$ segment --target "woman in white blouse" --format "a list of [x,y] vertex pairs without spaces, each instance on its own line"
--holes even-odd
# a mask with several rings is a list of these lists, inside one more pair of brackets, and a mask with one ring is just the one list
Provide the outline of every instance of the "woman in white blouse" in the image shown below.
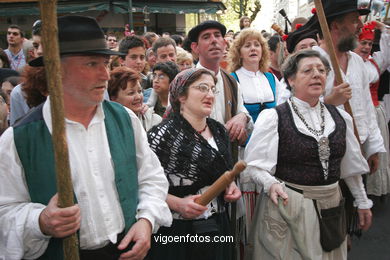
[[234,41],[229,51],[229,70],[234,78],[239,82],[245,106],[255,123],[258,115],[263,109],[275,107],[277,99],[277,94],[280,84],[277,78],[272,73],[268,72],[269,66],[269,57],[268,44],[258,30],[248,28],[241,31],[240,33]]
[[[323,103],[319,99],[324,90],[329,64],[318,52],[311,50],[303,50],[289,57],[283,67],[283,75],[293,91],[293,96],[286,102],[273,109],[263,111],[256,122],[254,131],[245,151],[245,157],[249,170],[245,173],[252,181],[263,186],[264,190],[257,204],[250,236],[250,245],[247,251],[247,259],[347,259],[345,216],[342,196],[338,183],[342,177],[351,191],[358,209],[360,227],[365,231],[371,224],[371,210],[372,202],[367,198],[361,176],[369,171],[368,164],[361,154],[359,145],[354,135],[351,117],[344,111]],[[331,240],[326,240],[322,229],[326,215],[336,211],[341,214],[334,215],[330,224],[341,223],[330,236]],[[294,230],[281,216],[279,207],[284,209],[293,220]]]
[[[268,72],[270,63],[268,45],[259,30],[248,28],[241,31],[234,41],[229,50],[228,58],[229,62],[229,70],[234,78],[240,83],[239,87],[242,93],[244,105],[255,123],[259,114],[262,110],[272,108],[276,106],[278,101],[277,97],[280,86],[278,79],[272,73]],[[246,211],[246,228],[248,231],[253,215],[254,205],[261,188],[251,183],[241,183],[240,187],[242,190]],[[244,149],[241,149],[240,153],[241,157]]]

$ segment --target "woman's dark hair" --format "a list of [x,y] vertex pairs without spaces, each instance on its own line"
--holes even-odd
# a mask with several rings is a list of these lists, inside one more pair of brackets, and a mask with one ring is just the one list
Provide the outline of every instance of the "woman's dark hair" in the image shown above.
[[11,68],[10,63],[10,62],[7,55],[4,51],[4,50],[0,48],[0,59],[3,63],[3,67],[1,68]]
[[22,75],[23,77],[23,81],[22,88],[24,92],[26,97],[26,101],[29,107],[35,107],[39,105],[45,101],[49,92],[47,88],[47,84],[45,71],[45,67],[36,67],[26,66],[24,70]]
[[274,52],[276,52],[278,46],[282,39],[279,35],[273,35],[268,41],[268,45],[270,50]]
[[305,49],[297,52],[289,56],[285,61],[282,66],[282,70],[283,76],[288,87],[291,89],[291,87],[289,84],[288,79],[295,77],[298,70],[298,67],[301,60],[305,58],[315,57],[319,58],[325,67],[328,73],[330,70],[330,65],[327,59],[324,57],[317,51],[309,49]]
[[180,70],[176,63],[169,61],[165,62],[161,62],[156,64],[153,68],[153,73],[158,70],[161,71],[166,74],[169,78],[169,83],[173,80],[180,71]]
[[180,103],[179,98],[184,96],[187,97],[188,93],[189,86],[199,79],[202,75],[210,75],[213,79],[215,84],[217,83],[217,79],[213,72],[210,71],[206,69],[197,69],[185,82],[183,86],[179,86],[178,88],[177,98],[171,102],[171,104],[173,111],[175,111],[179,112],[180,110]]
[[176,45],[177,46],[178,46],[182,45],[183,41],[183,37],[181,35],[176,34],[169,36],[175,41]]
[[108,83],[108,92],[110,99],[117,96],[120,89],[125,90],[127,87],[127,83],[130,82],[135,83],[140,80],[140,74],[135,71],[125,66],[121,66],[123,67],[118,67],[111,71],[110,75],[110,79]]

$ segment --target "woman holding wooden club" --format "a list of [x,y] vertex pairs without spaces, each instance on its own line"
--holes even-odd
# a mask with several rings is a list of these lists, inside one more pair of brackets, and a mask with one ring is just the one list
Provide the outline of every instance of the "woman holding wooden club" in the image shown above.
[[227,170],[231,169],[232,163],[229,137],[224,126],[212,119],[208,118],[214,105],[216,89],[216,79],[212,72],[205,69],[193,69],[181,71],[170,85],[170,102],[172,109],[168,119],[151,129],[148,133],[149,142],[152,149],[159,158],[170,184],[167,201],[174,218],[172,226],[168,228],[162,227],[155,236],[150,254],[152,259],[231,259],[231,249],[232,243],[207,243],[207,241],[182,241],[174,243],[163,244],[163,241],[155,241],[159,237],[168,235],[173,236],[185,236],[193,238],[197,235],[202,237],[209,236],[211,240],[216,236],[226,235],[230,234],[227,211],[225,207],[226,203],[238,200],[242,196],[234,182],[219,196],[206,206],[201,206],[194,201],[214,182]]

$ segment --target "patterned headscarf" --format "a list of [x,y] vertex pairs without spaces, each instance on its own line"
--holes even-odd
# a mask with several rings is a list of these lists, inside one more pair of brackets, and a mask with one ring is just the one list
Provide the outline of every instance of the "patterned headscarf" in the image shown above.
[[187,82],[196,71],[201,70],[197,68],[191,68],[180,72],[170,84],[169,92],[170,98],[170,102],[173,112],[179,113],[180,111],[180,103],[179,98],[186,90],[189,86],[187,86]]

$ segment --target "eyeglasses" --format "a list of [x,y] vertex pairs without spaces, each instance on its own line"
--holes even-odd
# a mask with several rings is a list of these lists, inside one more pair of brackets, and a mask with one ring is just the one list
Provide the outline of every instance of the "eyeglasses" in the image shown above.
[[199,90],[200,92],[205,93],[205,94],[210,92],[210,89],[213,94],[218,94],[219,92],[216,88],[216,86],[212,85],[214,86],[208,86],[208,85],[204,83],[200,83],[202,84],[191,86],[191,87]]
[[300,72],[306,75],[313,75],[316,70],[320,75],[324,76],[324,75],[326,76],[328,72],[328,70],[324,67],[320,67],[318,68],[308,68],[300,70]]
[[163,74],[157,74],[153,73],[152,75],[152,79],[155,80],[163,80],[167,78],[167,76]]

